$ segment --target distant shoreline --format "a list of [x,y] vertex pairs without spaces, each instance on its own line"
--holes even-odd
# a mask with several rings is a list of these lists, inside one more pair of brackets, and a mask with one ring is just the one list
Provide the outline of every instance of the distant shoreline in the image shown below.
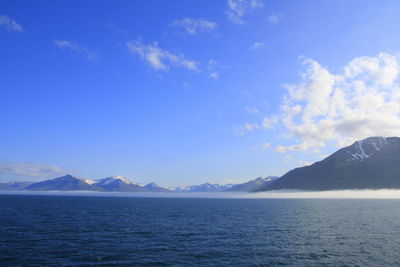
[[28,191],[24,190],[12,191],[0,191],[0,195],[20,195],[43,196],[77,196],[100,197],[124,197],[147,198],[196,198],[219,199],[400,199],[400,189],[378,189],[376,190],[347,190],[317,191],[313,192],[309,191],[293,191],[288,190],[261,192],[256,193],[242,192],[216,192],[212,193],[206,192],[194,192],[190,193],[184,192],[109,192],[87,191]]

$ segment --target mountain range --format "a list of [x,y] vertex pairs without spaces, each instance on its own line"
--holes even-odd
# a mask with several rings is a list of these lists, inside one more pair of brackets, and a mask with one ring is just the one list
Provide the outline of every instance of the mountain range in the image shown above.
[[221,192],[226,191],[234,185],[230,184],[226,184],[224,185],[218,184],[204,183],[204,184],[188,186],[186,187],[177,188],[173,191],[178,192]]
[[272,180],[270,177],[266,178],[259,178],[243,184],[223,184],[225,185],[207,183],[196,185],[175,188],[171,189],[160,186],[154,183],[144,184],[135,183],[128,179],[120,176],[112,176],[97,180],[93,180],[85,178],[81,178],[70,175],[66,175],[64,176],[35,183],[33,182],[18,182],[0,183],[0,190],[17,190],[40,191],[89,191],[112,192],[183,192],[188,193],[236,191],[251,191],[248,189],[256,190],[257,187],[265,184]]
[[275,181],[275,180],[279,178],[278,176],[269,176],[265,178],[259,177],[255,179],[245,183],[234,185],[225,191],[234,192],[250,192],[257,191],[261,189]]
[[112,176],[97,180],[93,180],[85,178],[80,178],[70,175],[65,175],[57,178],[36,183],[32,183],[21,189],[32,191],[74,191],[78,190],[93,191],[116,192],[166,192],[170,190],[162,188],[153,183],[147,185],[143,185],[135,183],[128,179],[120,176]]
[[400,137],[370,137],[356,142],[351,145],[340,149],[326,158],[311,165],[293,169],[280,177],[274,176],[269,176],[265,178],[259,177],[243,184],[215,184],[207,183],[172,189],[159,186],[153,182],[146,185],[135,183],[128,179],[120,176],[113,176],[95,180],[67,175],[53,179],[40,182],[18,182],[0,183],[0,190],[61,191],[69,191],[78,190],[112,192],[231,192],[255,192],[284,189],[313,191],[328,190],[359,189],[400,189]]
[[320,190],[366,189],[400,189],[400,138],[396,137],[370,137],[356,142],[351,145],[343,148],[334,153],[323,160],[310,165],[292,170],[273,182],[254,191],[262,191],[288,189],[307,190],[311,191]]

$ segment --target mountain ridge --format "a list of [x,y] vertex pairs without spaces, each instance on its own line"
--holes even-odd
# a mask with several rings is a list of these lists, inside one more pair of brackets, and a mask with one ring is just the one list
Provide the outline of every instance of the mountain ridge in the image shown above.
[[286,189],[317,191],[322,190],[366,189],[373,189],[400,188],[400,137],[370,137],[355,142],[349,146],[340,149],[321,161],[316,162],[311,165],[294,169],[281,176],[281,178],[257,191],[279,190]]
[[250,192],[257,191],[267,185],[279,178],[278,176],[270,176],[263,178],[264,177],[259,177],[253,180],[251,180],[245,183],[235,185],[225,191],[230,192]]
[[350,145],[339,149],[327,157],[308,166],[296,168],[289,171],[281,177],[274,176],[260,177],[241,184],[218,184],[206,183],[171,189],[159,186],[153,182],[145,185],[134,182],[122,176],[111,176],[96,180],[68,175],[35,183],[31,182],[18,182],[0,183],[0,190],[59,191],[71,191],[78,190],[113,192],[239,192],[255,192],[286,189],[293,190],[319,191],[324,190],[365,189],[400,189],[400,137],[369,137],[364,139],[356,141]]

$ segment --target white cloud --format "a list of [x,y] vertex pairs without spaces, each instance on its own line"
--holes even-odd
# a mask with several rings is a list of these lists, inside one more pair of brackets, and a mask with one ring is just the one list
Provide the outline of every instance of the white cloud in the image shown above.
[[53,40],[53,41],[56,45],[57,46],[60,48],[65,48],[75,51],[79,51],[80,49],[79,45],[73,43],[65,40]]
[[237,24],[243,24],[245,23],[243,19],[244,16],[250,11],[256,9],[261,8],[264,6],[264,2],[261,0],[227,0],[227,4],[228,8],[227,9],[226,14],[231,21]]
[[0,162],[0,174],[13,175],[33,177],[42,178],[53,178],[59,176],[64,175],[69,172],[57,166],[53,165],[46,165],[34,163],[24,162],[16,163]]
[[152,69],[157,70],[168,70],[172,66],[182,67],[192,71],[198,71],[198,64],[194,61],[188,60],[181,54],[175,54],[165,50],[159,48],[157,42],[155,42],[152,44],[146,45],[140,40],[133,41],[127,42],[127,46],[130,53],[138,57],[142,60],[146,62]]
[[286,146],[280,145],[277,146],[275,150],[276,152],[285,153],[291,151],[306,151],[316,147],[322,147],[326,144],[324,142],[318,141],[306,141],[308,142],[303,142],[298,144]]
[[249,49],[252,50],[256,50],[264,46],[264,43],[262,42],[255,42],[252,46],[251,45]]
[[275,24],[279,23],[282,18],[282,15],[279,13],[271,13],[268,17],[267,19],[270,23]]
[[184,18],[180,20],[176,20],[171,23],[171,26],[178,28],[179,28],[184,31],[185,34],[190,35],[195,35],[199,33],[207,33],[215,31],[217,28],[217,23],[209,21],[203,18],[199,19],[188,18]]
[[245,134],[246,132],[250,132],[256,129],[260,128],[260,126],[259,125],[255,123],[251,123],[247,122],[242,126],[234,128],[234,133],[241,136]]
[[286,85],[287,92],[281,105],[280,121],[285,131],[285,136],[301,141],[296,144],[287,146],[278,146],[275,150],[279,152],[284,152],[296,150],[305,151],[324,147],[327,142],[334,142],[339,146],[347,145],[356,140],[371,136],[398,136],[400,132],[400,86],[399,82],[400,62],[397,56],[386,53],[381,53],[375,57],[359,57],[352,60],[338,72],[334,73],[313,60],[304,58],[305,71],[302,75],[299,83]]
[[72,42],[65,40],[53,40],[54,44],[61,49],[64,49],[73,51],[77,53],[83,54],[88,60],[93,61],[97,61],[98,59],[97,55],[92,51],[84,47]]
[[0,15],[0,27],[1,27],[8,31],[21,32],[25,32],[24,28],[19,24],[18,23],[7,16],[3,15]]

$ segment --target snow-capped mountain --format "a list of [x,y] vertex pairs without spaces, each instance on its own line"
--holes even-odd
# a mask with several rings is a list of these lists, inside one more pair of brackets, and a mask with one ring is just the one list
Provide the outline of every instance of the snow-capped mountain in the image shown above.
[[82,179],[71,175],[64,175],[66,176],[59,177],[54,179],[42,181],[43,182],[34,183],[26,187],[27,190],[40,191],[47,191],[51,190],[64,191],[83,190],[96,191],[103,191],[102,189],[94,185],[89,184]]
[[390,145],[389,142],[393,144],[393,138],[377,137],[370,137],[365,139],[358,141],[332,155],[337,158],[342,158],[346,160],[349,164],[358,163],[362,162],[381,150],[386,146]]
[[351,145],[343,148],[339,150],[323,160],[306,167],[298,168],[290,171],[277,180],[267,185],[259,190],[295,189],[310,190],[356,189],[365,189],[400,188],[400,138],[396,137],[371,137],[355,142]]
[[0,190],[20,190],[22,189],[38,191],[69,191],[78,190],[124,192],[169,192],[170,190],[159,186],[155,183],[151,183],[145,186],[134,182],[122,176],[112,176],[97,180],[94,180],[86,178],[81,178],[70,175],[65,176],[36,183],[30,182],[13,182],[0,184]]
[[232,186],[232,187],[226,190],[227,191],[231,191],[231,192],[235,191],[248,192],[258,191],[259,190],[268,184],[274,181],[280,177],[274,176],[269,176],[264,178],[263,177],[259,177],[255,179],[248,182]]
[[111,176],[102,179],[96,180],[94,182],[99,185],[105,185],[115,183],[135,184],[138,184],[133,182],[127,178],[120,176]]
[[128,179],[124,177],[120,176],[112,176],[97,180],[93,184],[93,185],[103,189],[103,190],[107,191],[128,192],[145,192],[147,191],[144,187],[139,184],[135,183]]
[[204,184],[188,186],[186,187],[177,188],[173,191],[178,192],[220,192],[225,191],[234,185],[230,184],[223,185],[219,184],[204,183]]

